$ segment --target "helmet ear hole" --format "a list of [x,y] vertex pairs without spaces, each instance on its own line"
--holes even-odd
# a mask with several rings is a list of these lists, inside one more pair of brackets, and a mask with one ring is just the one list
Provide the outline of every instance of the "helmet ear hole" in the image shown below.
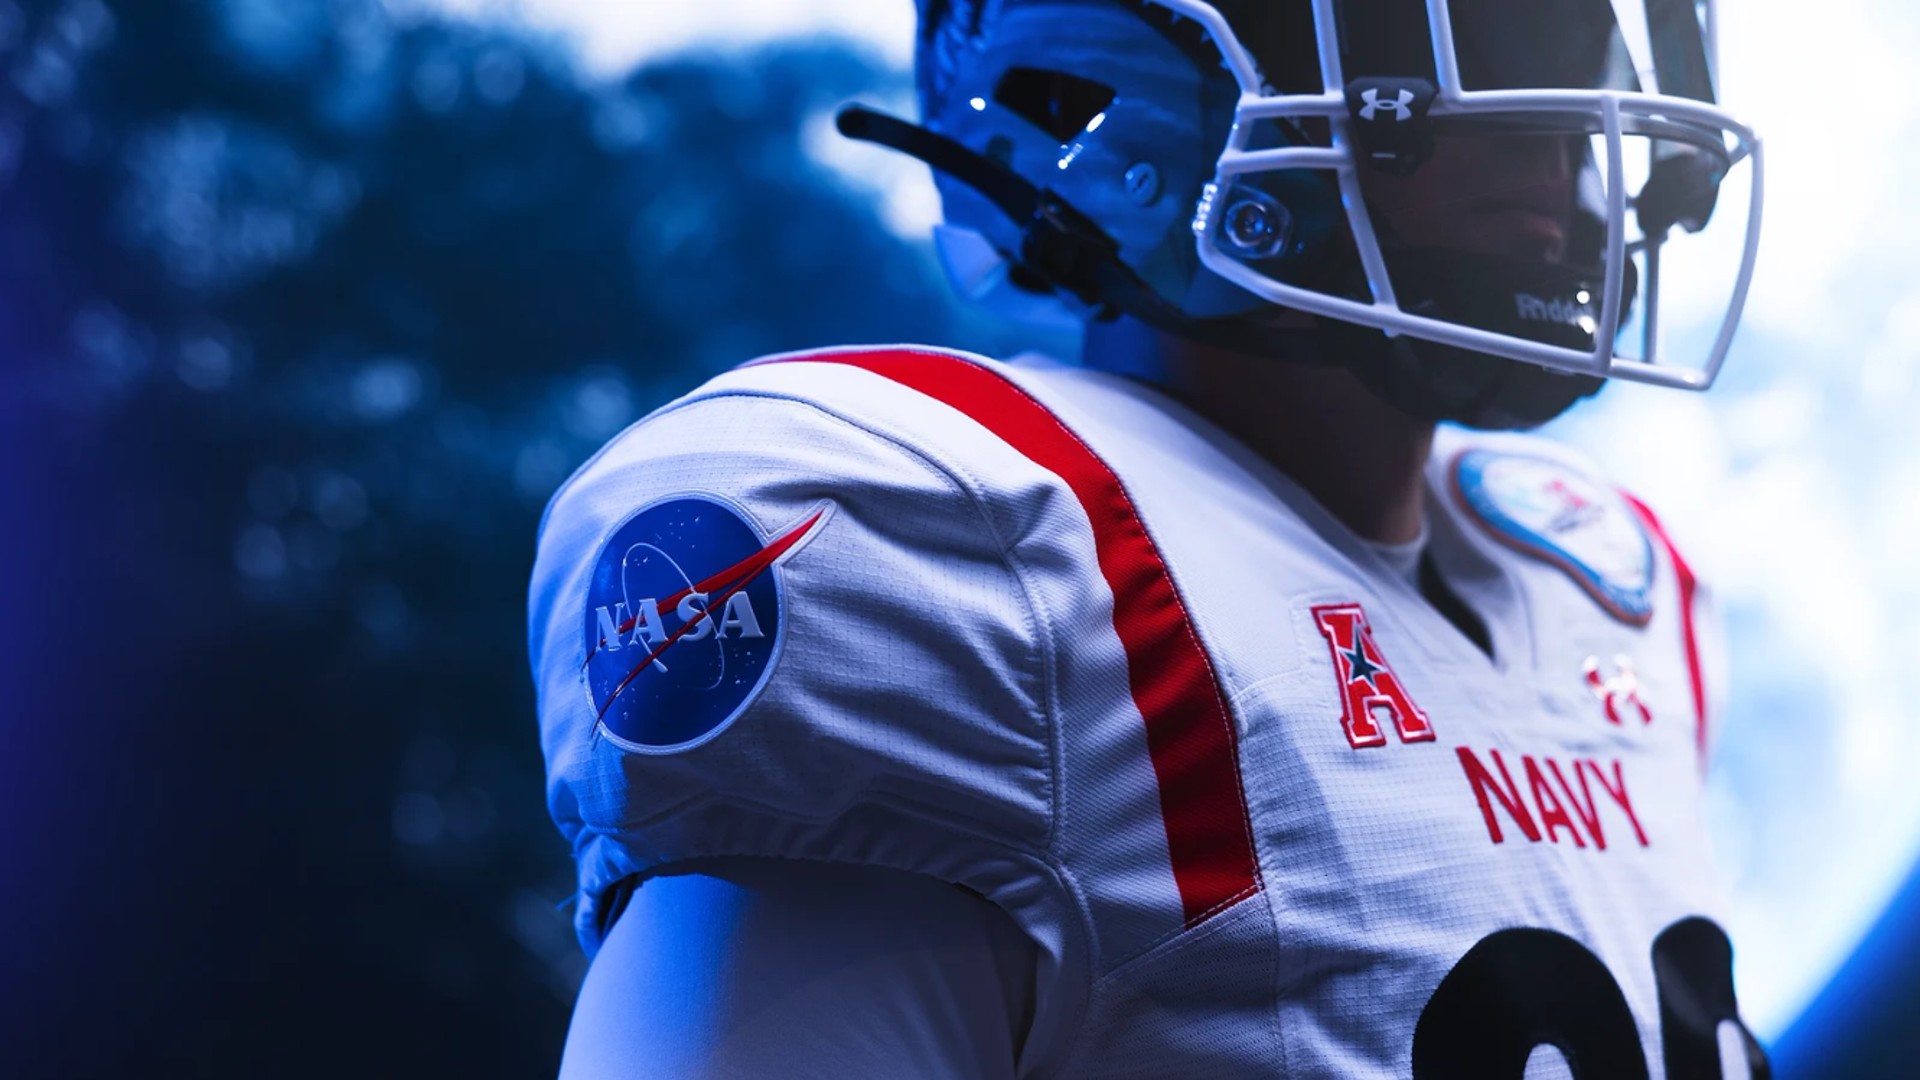
[[1021,67],[1007,69],[994,88],[993,99],[1064,145],[1087,129],[1089,124],[1107,109],[1116,96],[1113,88],[1099,82],[1064,72]]

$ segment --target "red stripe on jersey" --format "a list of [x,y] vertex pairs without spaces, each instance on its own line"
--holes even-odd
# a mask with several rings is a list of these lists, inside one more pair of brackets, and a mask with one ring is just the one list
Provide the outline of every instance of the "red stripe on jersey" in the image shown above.
[[1708,735],[1707,707],[1703,675],[1695,624],[1694,602],[1697,580],[1687,561],[1683,558],[1653,511],[1644,503],[1632,495],[1622,491],[1623,496],[1666,551],[1674,568],[1678,586],[1678,598],[1686,664],[1690,681],[1696,720],[1696,747],[1704,766],[1706,758]]
[[1145,722],[1147,743],[1157,782],[1173,872],[1189,928],[1260,888],[1260,879],[1237,759],[1236,735],[1218,680],[1158,550],[1115,472],[1041,403],[1006,378],[978,364],[949,355],[895,350],[798,356],[784,362],[830,362],[862,368],[956,408],[1070,487],[1091,523],[1098,564],[1114,598],[1113,625],[1126,653],[1131,694]]

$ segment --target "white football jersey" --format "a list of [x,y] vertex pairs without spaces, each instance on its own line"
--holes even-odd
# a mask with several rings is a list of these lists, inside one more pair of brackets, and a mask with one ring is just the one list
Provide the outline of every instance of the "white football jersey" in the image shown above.
[[[1430,467],[1426,594],[1265,461],[1187,409],[1134,381],[1036,360],[1006,364],[930,349],[891,348],[777,356],[725,374],[618,436],[559,490],[544,521],[532,586],[530,628],[552,812],[578,856],[581,940],[595,949],[614,885],[703,858],[747,856],[837,862],[908,870],[967,887],[1005,910],[1040,950],[1040,985],[1019,1072],[1033,1077],[1652,1078],[1706,1080],[1765,1068],[1738,1020],[1704,828],[1702,779],[1712,667],[1706,597],[1651,516],[1559,446],[1533,437],[1442,431]],[[1485,650],[1426,598],[1451,593],[1485,625]]]

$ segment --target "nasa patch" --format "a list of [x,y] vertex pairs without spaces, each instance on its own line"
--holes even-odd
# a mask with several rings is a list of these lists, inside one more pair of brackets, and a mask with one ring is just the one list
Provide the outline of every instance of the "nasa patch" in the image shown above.
[[832,504],[823,504],[770,539],[763,537],[743,510],[710,494],[680,494],[648,504],[623,521],[596,558],[585,607],[585,684],[600,732],[617,745],[635,752],[669,752],[691,748],[715,736],[743,712],[764,686],[778,658],[785,623],[784,600],[779,564],[798,550],[826,521]]
[[1509,547],[1559,567],[1615,618],[1632,625],[1644,625],[1652,618],[1651,595],[1655,562],[1651,541],[1623,498],[1564,464],[1545,458],[1476,449],[1458,455],[1451,476],[1458,499],[1494,538]]

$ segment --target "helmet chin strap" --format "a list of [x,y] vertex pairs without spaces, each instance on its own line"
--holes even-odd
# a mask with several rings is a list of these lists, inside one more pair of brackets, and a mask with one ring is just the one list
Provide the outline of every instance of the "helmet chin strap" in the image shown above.
[[1604,387],[1604,378],[1567,374],[1477,352],[1406,337],[1388,338],[1373,329],[1330,322],[1324,332],[1336,340],[1351,339],[1343,351],[1349,370],[1377,396],[1408,415],[1438,422],[1451,422],[1485,430],[1523,430],[1540,426]]
[[[1368,388],[1403,411],[1427,419],[1451,421],[1482,429],[1522,429],[1539,426],[1605,386],[1603,378],[1562,372],[1412,337],[1388,338],[1376,330],[1330,321],[1324,330],[1338,341],[1350,367]],[[1596,299],[1605,293],[1604,273],[1596,268],[1546,264],[1478,253],[1439,249],[1402,248],[1392,251],[1394,279],[1402,308],[1417,314],[1441,314],[1464,325],[1588,352],[1595,347]],[[1637,290],[1637,272],[1628,261],[1621,286],[1630,303]]]
[[[844,108],[835,120],[843,136],[900,150],[976,190],[1022,230],[1016,261],[1037,280],[1091,308],[1100,321],[1127,316],[1164,333],[1223,350],[1292,362],[1347,366],[1382,400],[1417,418],[1498,430],[1538,426],[1599,389],[1605,381],[1591,376],[1568,375],[1485,354],[1405,337],[1391,337],[1373,328],[1321,318],[1315,328],[1275,327],[1255,313],[1196,319],[1155,293],[1120,257],[1118,242],[1058,194],[1033,184],[1004,165],[924,127],[857,105]],[[1591,330],[1581,330],[1583,297],[1601,296],[1602,284],[1589,272],[1457,252],[1396,250],[1396,286],[1406,310],[1442,312],[1467,324],[1583,349],[1592,347]],[[1465,282],[1490,280],[1512,288],[1474,291]]]

